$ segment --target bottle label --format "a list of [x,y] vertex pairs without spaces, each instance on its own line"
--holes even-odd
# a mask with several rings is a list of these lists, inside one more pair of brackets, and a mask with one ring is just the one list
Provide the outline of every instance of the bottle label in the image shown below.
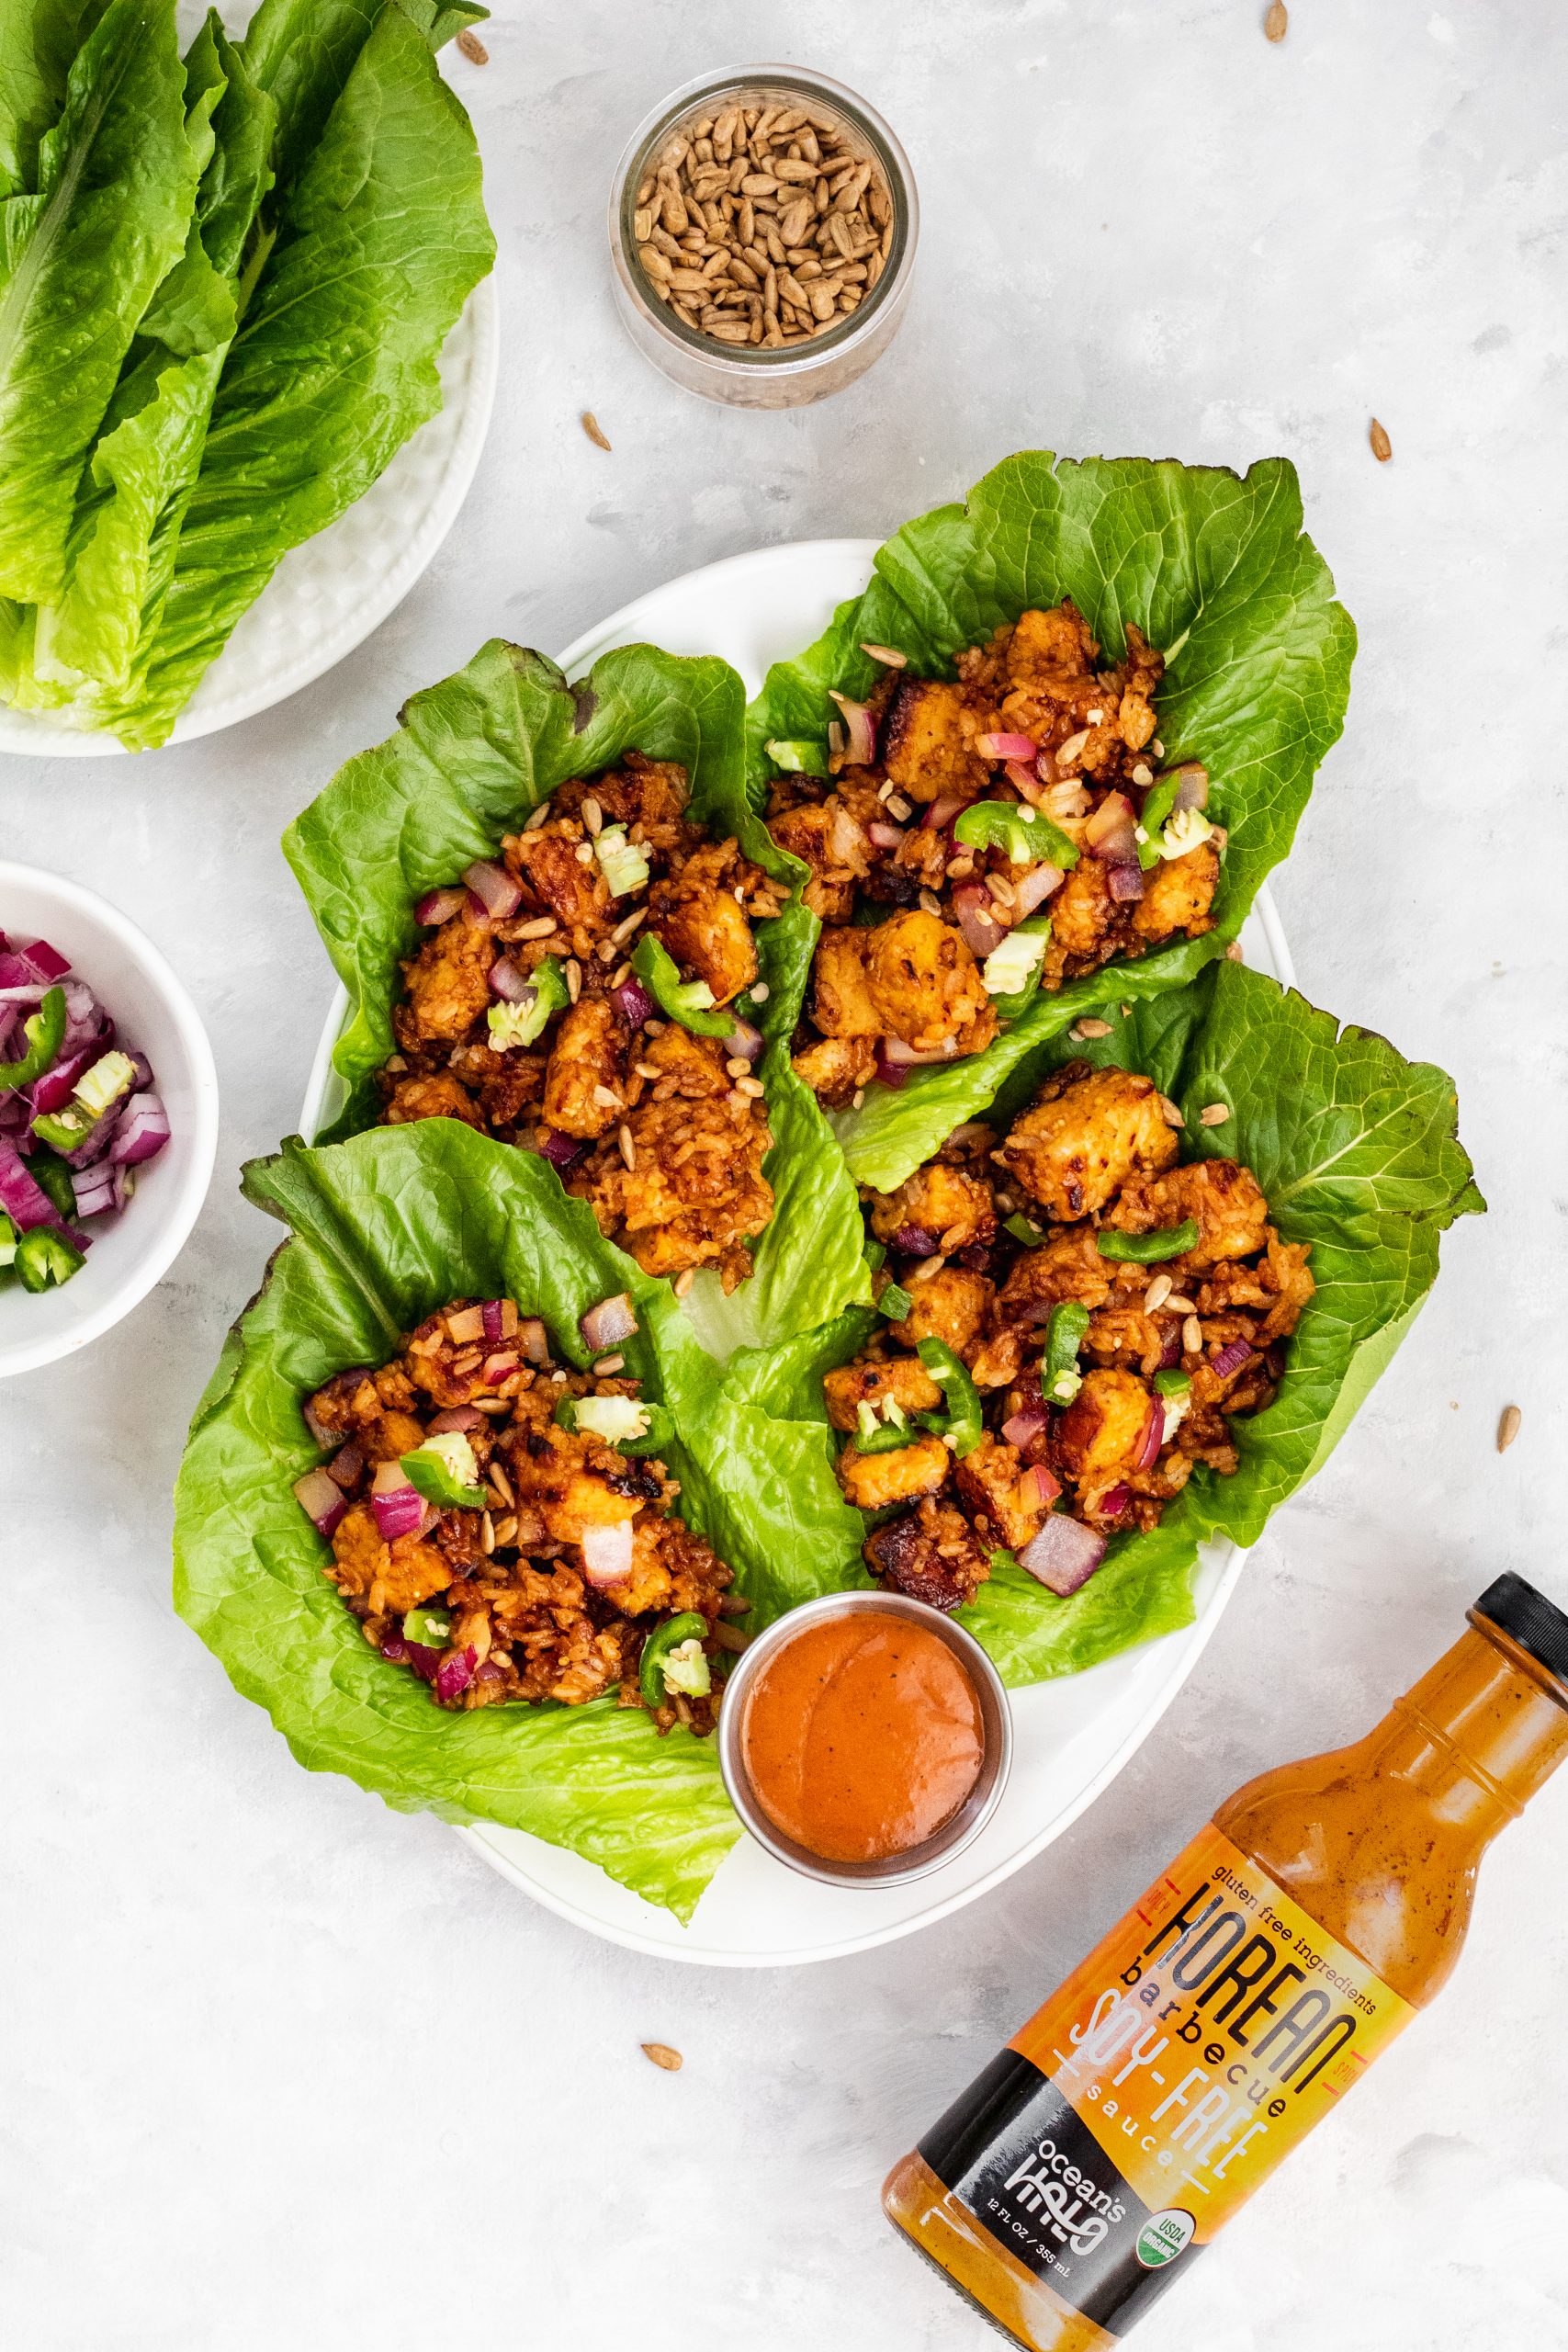
[[1415,2011],[1212,1826],[1207,1826],[919,2145],[920,2156],[992,2234],[1066,2303],[1111,2334],[1122,2334],[1293,2145],[1330,2109]]

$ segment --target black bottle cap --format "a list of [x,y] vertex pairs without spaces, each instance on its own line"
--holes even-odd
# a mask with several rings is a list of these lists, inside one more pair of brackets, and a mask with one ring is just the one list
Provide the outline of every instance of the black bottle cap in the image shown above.
[[1494,1582],[1479,1598],[1469,1613],[1472,1618],[1482,1617],[1509,1635],[1533,1658],[1559,1679],[1568,1683],[1568,1615],[1522,1577],[1507,1572]]

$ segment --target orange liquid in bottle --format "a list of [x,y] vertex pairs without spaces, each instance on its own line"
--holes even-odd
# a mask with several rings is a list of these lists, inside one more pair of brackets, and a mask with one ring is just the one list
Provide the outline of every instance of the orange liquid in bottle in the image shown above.
[[1488,1844],[1568,1755],[1568,1619],[1519,1577],[1501,1577],[1468,1614],[1472,1629],[1354,1746],[1276,1769],[1244,1786],[886,2181],[884,2211],[943,2272],[1031,2352],[1099,2352],[1115,2343],[1450,1974],[1467,1930],[1479,1860]]

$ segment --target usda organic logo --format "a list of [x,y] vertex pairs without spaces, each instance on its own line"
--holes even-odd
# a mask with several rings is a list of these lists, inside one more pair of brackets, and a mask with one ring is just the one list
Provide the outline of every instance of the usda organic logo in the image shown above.
[[1168,2264],[1185,2249],[1194,2236],[1195,2222],[1191,2214],[1180,2209],[1166,2209],[1152,2215],[1140,2232],[1135,2245],[1136,2259],[1142,2267],[1154,2269]]

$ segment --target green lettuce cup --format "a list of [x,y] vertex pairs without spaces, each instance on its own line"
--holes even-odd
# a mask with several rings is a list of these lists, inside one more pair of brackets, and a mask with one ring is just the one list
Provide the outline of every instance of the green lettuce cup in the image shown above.
[[[1003,1551],[993,1555],[991,1578],[960,1616],[1013,1685],[1077,1671],[1192,1621],[1200,1544],[1213,1536],[1252,1545],[1274,1510],[1321,1468],[1414,1320],[1438,1273],[1439,1237],[1456,1218],[1485,1208],[1457,1133],[1455,1088],[1441,1069],[1406,1059],[1375,1033],[1339,1025],[1300,996],[1230,960],[1220,960],[1183,989],[1100,1011],[1111,1033],[1089,1043],[1051,1037],[1016,1068],[987,1114],[1001,1130],[1024,1108],[1049,1071],[1074,1058],[1143,1071],[1183,1111],[1182,1159],[1225,1157],[1251,1168],[1268,1199],[1270,1218],[1286,1242],[1309,1243],[1315,1291],[1286,1348],[1286,1368],[1272,1405],[1231,1423],[1241,1463],[1229,1477],[1200,1466],[1153,1531],[1113,1536],[1103,1564],[1070,1599],[1054,1596]],[[789,1419],[826,1420],[820,1374],[857,1354],[875,1323],[874,1314],[859,1309],[784,1348],[735,1359],[726,1374],[730,1391]],[[1199,1114],[1220,1106],[1226,1118],[1205,1126]]]
[[899,1090],[871,1084],[861,1105],[831,1119],[853,1176],[883,1191],[894,1190],[955,1125],[982,1111],[1014,1068],[1083,1014],[1183,986],[1235,938],[1267,873],[1287,854],[1316,768],[1341,731],[1356,634],[1322,559],[1303,531],[1300,484],[1288,460],[1261,460],[1246,473],[1144,459],[1068,461],[1037,450],[1009,458],[956,503],[908,524],[878,551],[873,581],[807,651],[773,667],[748,716],[748,774],[755,805],[763,808],[775,770],[770,741],[826,746],[834,692],[863,700],[887,674],[862,648],[870,643],[905,653],[910,676],[953,678],[955,656],[1026,611],[1073,598],[1102,648],[1120,661],[1133,623],[1167,659],[1156,710],[1166,768],[1198,760],[1210,775],[1208,811],[1229,833],[1209,933],[1103,968],[1039,998],[985,1050],[951,1065],[915,1071]]
[[[335,1142],[372,1125],[380,1113],[374,1075],[394,1048],[391,1013],[403,988],[400,967],[421,937],[413,910],[426,893],[452,884],[473,860],[485,858],[565,781],[600,775],[630,751],[683,765],[691,782],[688,815],[717,839],[736,837],[744,854],[793,893],[803,869],[773,844],[745,793],[743,688],[736,673],[716,658],[683,659],[641,645],[607,653],[576,686],[544,655],[492,639],[462,671],[410,699],[390,739],[348,762],[287,831],[283,848],[352,1001],[333,1060],[347,1100],[321,1139]],[[870,1295],[853,1186],[817,1102],[790,1068],[789,1047],[807,979],[817,926],[795,895],[775,921],[757,925],[758,958],[769,993],[758,1021],[765,1044],[760,1068],[773,1143],[762,1170],[775,1195],[774,1214],[753,1251],[754,1272],[728,1300],[711,1272],[699,1275],[684,1305],[705,1343],[715,1354],[780,1340]]]
[[507,1297],[546,1322],[558,1361],[588,1364],[579,1318],[604,1297],[626,1293],[639,1327],[621,1349],[646,1397],[667,1408],[676,1434],[662,1456],[682,1486],[678,1510],[728,1564],[752,1607],[749,1631],[852,1575],[857,1529],[839,1499],[824,1430],[778,1419],[725,1388],[669,1291],[602,1238],[589,1208],[565,1195],[546,1163],[447,1120],[371,1131],[342,1145],[310,1150],[296,1140],[244,1172],[247,1197],[289,1227],[261,1292],[233,1328],[195,1416],[175,1492],[175,1607],[220,1659],[238,1690],[262,1706],[308,1769],[340,1771],[400,1810],[428,1809],[453,1822],[494,1821],[569,1848],[684,1921],[738,1834],[712,1746],[678,1727],[661,1739],[647,1715],[605,1698],[584,1707],[512,1705],[446,1713],[410,1674],[376,1653],[321,1569],[330,1554],[291,1488],[321,1457],[300,1407],[333,1372],[387,1362],[423,1318],[458,1296]]

